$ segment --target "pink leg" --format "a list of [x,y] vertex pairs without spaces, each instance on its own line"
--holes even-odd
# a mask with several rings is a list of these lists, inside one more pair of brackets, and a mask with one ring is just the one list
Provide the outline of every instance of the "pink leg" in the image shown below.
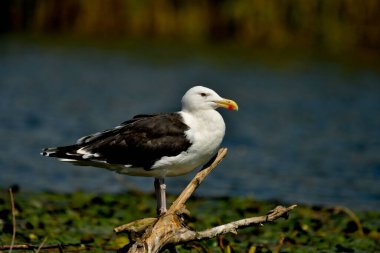
[[155,178],[154,184],[155,188],[156,197],[157,201],[157,214],[160,215],[161,215],[167,212],[166,203],[166,187],[165,183],[164,178]]

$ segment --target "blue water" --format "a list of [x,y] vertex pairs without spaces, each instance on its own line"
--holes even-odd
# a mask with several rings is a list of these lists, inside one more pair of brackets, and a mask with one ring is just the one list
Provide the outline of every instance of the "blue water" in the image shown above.
[[[229,147],[228,156],[197,190],[197,194],[204,196],[237,195],[263,199],[277,199],[284,202],[329,205],[344,205],[354,209],[380,209],[380,73],[363,67],[347,68],[342,65],[312,60],[300,61],[274,66],[257,62],[237,59],[218,61],[217,56],[210,60],[199,56],[166,59],[113,50],[86,48],[45,47],[26,43],[2,41],[0,47],[0,187],[18,184],[24,190],[48,190],[66,192],[80,189],[92,192],[119,192],[134,188],[151,192],[153,187],[153,179],[127,177],[97,168],[77,167],[38,155],[42,147],[71,144],[79,137],[98,131],[111,128],[137,114],[179,110],[181,97],[186,90],[197,83],[214,89],[222,96],[233,99],[239,103],[239,112],[222,111],[227,127],[227,132],[223,146]],[[168,179],[167,183],[169,192],[178,194],[192,175]]]

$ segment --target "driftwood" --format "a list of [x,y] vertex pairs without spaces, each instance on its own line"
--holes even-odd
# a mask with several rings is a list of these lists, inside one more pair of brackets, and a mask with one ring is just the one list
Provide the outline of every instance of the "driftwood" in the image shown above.
[[227,148],[221,148],[216,156],[200,170],[171,206],[166,213],[157,218],[147,218],[138,220],[115,228],[114,232],[120,232],[124,231],[128,233],[132,242],[119,250],[119,252],[140,253],[151,253],[160,252],[161,250],[168,249],[172,252],[176,252],[174,247],[176,245],[193,241],[213,238],[220,235],[228,233],[237,233],[237,229],[251,226],[260,225],[267,222],[270,222],[282,217],[287,218],[290,211],[296,207],[296,204],[288,207],[278,206],[265,215],[238,220],[202,231],[194,231],[185,226],[182,214],[188,212],[185,207],[186,202],[208,174],[220,163],[227,153]]

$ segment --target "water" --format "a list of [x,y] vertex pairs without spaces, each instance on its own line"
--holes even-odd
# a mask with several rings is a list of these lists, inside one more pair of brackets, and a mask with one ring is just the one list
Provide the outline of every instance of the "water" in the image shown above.
[[[260,199],[277,199],[284,202],[329,205],[343,205],[356,209],[380,209],[380,74],[368,69],[348,69],[336,64],[314,61],[295,61],[290,65],[275,67],[252,62],[206,60],[201,57],[171,60],[138,57],[127,52],[84,48],[45,47],[24,43],[11,43],[3,41],[0,48],[0,187],[18,184],[25,190],[48,190],[66,192],[81,189],[87,191],[118,192],[133,188],[152,192],[153,180],[119,175],[101,169],[64,164],[39,155],[41,148],[45,147],[70,144],[80,137],[97,131],[111,128],[137,114],[179,110],[181,97],[186,90],[195,84],[202,84],[214,89],[222,96],[233,99],[239,103],[239,112],[221,111],[227,124],[227,134],[223,145],[229,148],[228,156],[198,189],[197,194],[204,196],[234,195],[249,196]],[[172,178],[167,181],[169,192],[178,193],[191,178],[192,174],[187,176]]]

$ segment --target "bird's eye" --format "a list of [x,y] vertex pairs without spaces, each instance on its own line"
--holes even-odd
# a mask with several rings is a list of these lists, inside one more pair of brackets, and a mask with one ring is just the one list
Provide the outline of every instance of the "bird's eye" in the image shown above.
[[203,97],[207,97],[209,95],[206,93],[201,93],[199,94]]

